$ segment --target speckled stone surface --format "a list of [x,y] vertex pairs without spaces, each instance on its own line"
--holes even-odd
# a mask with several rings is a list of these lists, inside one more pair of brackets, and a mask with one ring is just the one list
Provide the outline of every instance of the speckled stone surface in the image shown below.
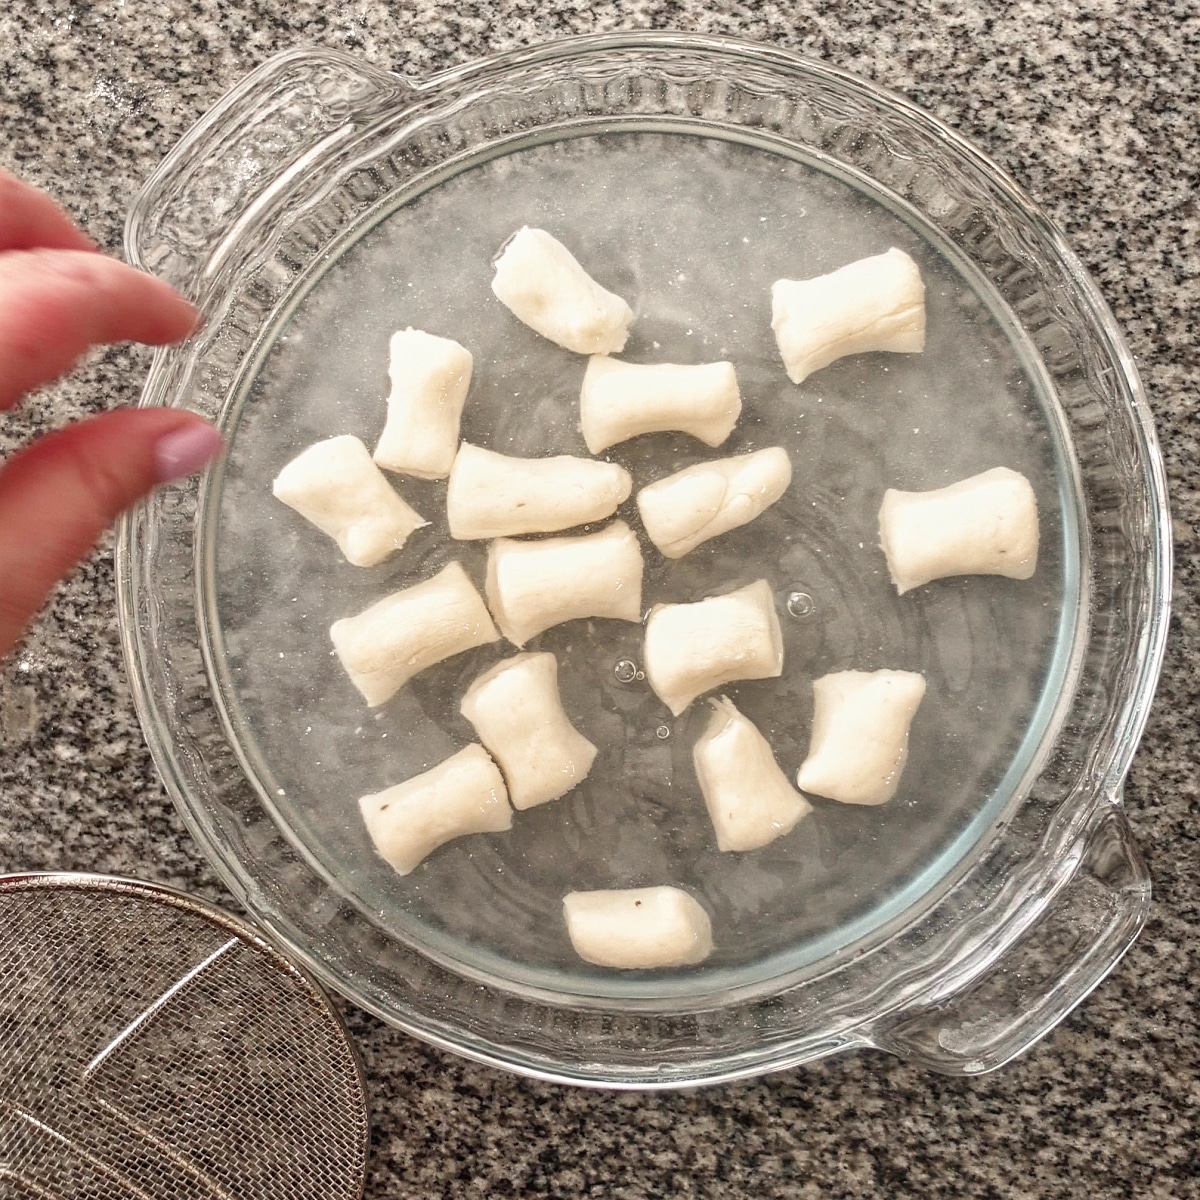
[[[1200,690],[1200,474],[1195,394],[1200,293],[1200,17],[1190,0],[1022,2],[816,0],[808,4],[644,0],[630,5],[465,0],[462,4],[206,0],[30,0],[0,10],[0,161],[57,195],[108,249],[118,247],[124,213],[136,189],[181,134],[232,84],[274,51],[302,44],[339,48],[418,77],[489,53],[566,34],[629,26],[735,33],[825,58],[909,96],[1003,163],[1066,231],[1125,330],[1149,390],[1171,481],[1178,565],[1172,633],[1160,693],[1126,790],[1130,819],[1151,866],[1156,893],[1149,926],[1132,951],[1078,1012],[1026,1057],[983,1079],[936,1078],[881,1054],[856,1054],[749,1084],[670,1095],[600,1094],[526,1082],[431,1049],[354,1010],[348,1013],[374,1089],[370,1197],[602,1196],[614,1200],[694,1196],[935,1198],[1128,1197],[1156,1200],[1200,1194],[1196,1125],[1200,1104],[1200,876],[1197,701]],[[0,677],[0,869],[92,868],[162,881],[220,899],[225,894],[166,799],[142,740],[120,661],[109,546],[72,577]],[[40,430],[136,397],[148,359],[144,351],[122,348],[95,355],[69,380],[42,392],[0,424],[0,450],[6,453]]]

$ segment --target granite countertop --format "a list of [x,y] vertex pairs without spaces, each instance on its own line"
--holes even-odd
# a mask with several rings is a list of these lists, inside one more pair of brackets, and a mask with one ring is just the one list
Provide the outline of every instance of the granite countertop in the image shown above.
[[[1161,687],[1125,792],[1130,821],[1150,864],[1156,894],[1148,926],[1130,953],[1082,1007],[1032,1052],[995,1074],[970,1079],[935,1077],[880,1053],[857,1053],[755,1082],[677,1094],[609,1094],[567,1089],[518,1079],[432,1049],[351,1008],[346,1011],[373,1086],[373,1148],[368,1196],[824,1197],[1127,1197],[1156,1200],[1200,1194],[1195,1118],[1200,1108],[1200,880],[1197,703],[1200,692],[1200,481],[1194,396],[1200,292],[1200,136],[1200,15],[1186,0],[1066,0],[1058,5],[962,0],[816,0],[802,7],[776,0],[643,0],[631,5],[495,0],[454,5],[262,0],[39,0],[0,12],[0,162],[55,194],[106,248],[116,251],[132,195],[176,140],[231,85],[275,51],[302,44],[336,48],[417,77],[497,51],[571,33],[646,26],[737,34],[821,57],[904,94],[977,143],[1011,172],[1068,234],[1124,329],[1146,383],[1171,481],[1178,566],[1170,642]],[[160,881],[221,900],[226,895],[165,796],[139,730],[120,658],[110,544],[74,575],[0,674],[0,869],[94,869]],[[43,391],[0,424],[0,447],[6,454],[42,428],[136,398],[149,358],[142,349],[120,348],[93,355],[69,380]]]

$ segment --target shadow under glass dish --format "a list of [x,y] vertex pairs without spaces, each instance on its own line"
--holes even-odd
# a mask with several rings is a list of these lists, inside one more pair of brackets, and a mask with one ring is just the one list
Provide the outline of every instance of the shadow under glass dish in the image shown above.
[[[879,937],[902,915],[937,898],[1035,776],[1067,701],[1081,615],[1079,508],[1070,448],[1033,348],[981,276],[904,203],[842,166],[753,136],[727,136],[659,123],[640,130],[581,130],[462,159],[417,191],[394,194],[302,279],[268,324],[223,417],[230,455],[206,488],[199,535],[205,656],[227,731],[264,803],[327,882],[388,934],[499,988],[677,1003],[724,988],[762,992]],[[514,816],[512,832],[452,841],[402,879],[374,854],[356,799],[416,775],[476,738],[457,706],[472,678],[515,649],[506,643],[476,649],[422,673],[381,709],[368,710],[331,651],[328,625],[458,559],[481,587],[487,543],[453,543],[445,526],[445,484],[392,479],[429,523],[390,562],[365,570],[345,564],[335,544],[273,498],[269,484],[283,465],[314,440],[353,433],[372,447],[384,421],[389,335],[409,325],[462,342],[475,356],[474,376],[461,436],[508,455],[587,454],[578,430],[578,393],[586,363],[523,327],[490,293],[491,263],[506,238],[525,223],[549,229],[637,313],[623,357],[637,361],[734,361],[745,407],[737,429],[717,452],[681,435],[648,435],[605,454],[632,471],[635,488],[701,460],[782,444],[793,460],[793,486],[757,521],[667,563],[644,538],[645,604],[690,600],[766,577],[774,591],[785,638],[784,676],[723,689],[768,737],[784,771],[793,775],[807,748],[813,677],[839,669],[921,670],[928,680],[899,794],[881,809],[820,801],[793,833],[752,854],[719,854],[690,760],[710,708],[700,701],[677,720],[622,663],[641,664],[640,626],[579,620],[547,631],[526,648],[554,651],[567,714],[600,751],[589,778],[561,800]],[[1039,500],[1042,555],[1032,581],[962,577],[896,597],[879,547],[876,516],[884,488],[929,489],[1001,464],[1029,476]],[[810,277],[895,244],[918,260],[926,286],[928,341],[923,355],[863,355],[841,360],[795,387],[786,379],[770,327],[770,284],[779,277]],[[697,895],[713,917],[715,952],[700,969],[616,975],[581,964],[569,946],[560,899],[573,889],[676,883]],[[619,514],[641,531],[632,497]]]

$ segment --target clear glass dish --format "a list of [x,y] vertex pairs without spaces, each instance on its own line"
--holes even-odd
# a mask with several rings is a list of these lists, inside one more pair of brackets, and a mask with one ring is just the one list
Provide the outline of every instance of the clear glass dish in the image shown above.
[[[570,39],[449,72],[418,85],[326,51],[275,57],[221,101],[169,155],[129,214],[127,253],[198,300],[209,323],[188,345],[156,356],[142,402],[190,407],[218,421],[231,441],[227,460],[196,487],[164,491],[123,524],[118,556],[122,629],[138,707],[155,758],[192,831],[249,911],[332,987],[418,1036],[489,1063],[569,1082],[657,1088],[750,1075],[859,1045],[885,1048],[938,1070],[973,1073],[998,1067],[1054,1026],[1112,967],[1143,923],[1150,886],[1121,809],[1121,787],[1157,678],[1166,624],[1170,556],[1162,465],[1132,360],[1093,285],[1058,233],[993,163],[912,105],[823,64],[730,39],[643,33]],[[900,793],[881,810],[822,803],[794,834],[750,855],[718,854],[689,762],[705,707],[674,720],[624,664],[638,662],[640,630],[610,622],[572,622],[537,639],[558,655],[567,711],[601,751],[590,778],[562,801],[517,815],[512,833],[460,839],[401,880],[371,852],[355,799],[413,775],[473,739],[456,706],[468,681],[505,652],[485,647],[423,674],[383,709],[367,711],[330,654],[327,625],[458,556],[479,580],[483,548],[446,537],[443,484],[400,484],[430,522],[390,564],[362,571],[270,495],[270,479],[304,445],[339,432],[374,440],[382,420],[388,334],[409,324],[461,340],[477,363],[462,435],[513,454],[582,453],[576,401],[583,363],[522,328],[489,294],[490,260],[521,224],[549,227],[638,312],[625,356],[648,361],[734,360],[747,407],[723,454],[783,443],[796,469],[789,495],[755,523],[670,565],[648,553],[646,606],[768,577],[785,627],[785,675],[728,689],[793,772],[805,750],[814,676],[846,667],[921,669],[929,682]],[[1024,471],[1038,492],[1043,552],[1034,580],[959,579],[896,598],[876,543],[875,516],[884,487],[932,488],[998,464]],[[845,359],[794,388],[781,372],[769,327],[770,281],[819,273],[894,244],[911,252],[926,278],[930,337],[924,355]],[[566,890],[659,882],[687,885],[712,913],[717,950],[701,968],[613,974],[577,961],[558,908]],[[664,434],[613,449],[640,484],[701,458],[696,444]]]

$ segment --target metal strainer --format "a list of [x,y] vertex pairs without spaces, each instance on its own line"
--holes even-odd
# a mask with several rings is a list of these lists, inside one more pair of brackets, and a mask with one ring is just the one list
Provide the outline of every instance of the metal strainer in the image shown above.
[[210,905],[166,888],[112,877],[76,874],[0,875],[0,1197],[24,1200],[356,1200],[363,1191],[368,1137],[367,1105],[361,1069],[348,1036],[321,989],[243,924]]

